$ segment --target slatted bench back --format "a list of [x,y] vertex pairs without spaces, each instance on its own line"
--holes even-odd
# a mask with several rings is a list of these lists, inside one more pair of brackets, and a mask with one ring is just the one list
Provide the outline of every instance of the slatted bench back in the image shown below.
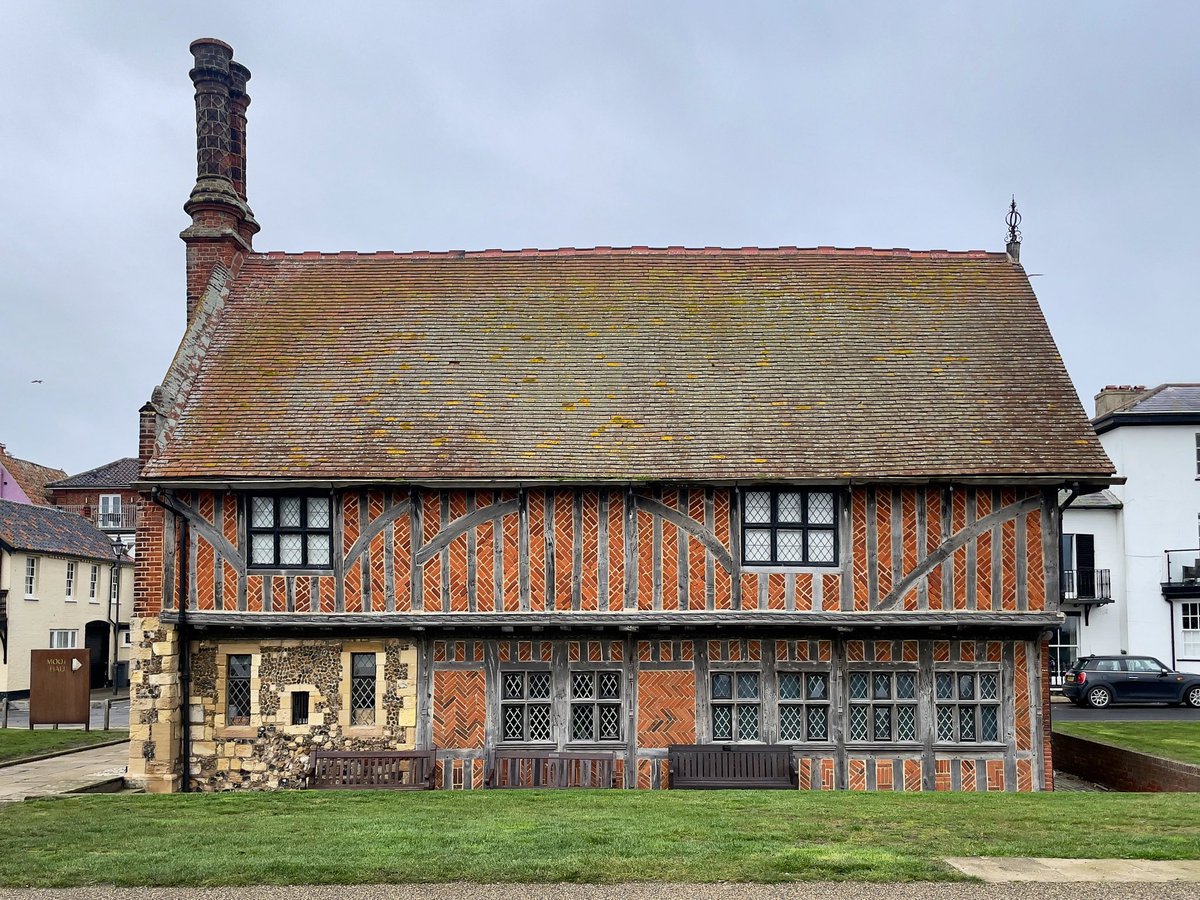
[[766,745],[750,747],[723,745],[672,745],[668,751],[671,789],[736,788],[787,789],[796,787],[795,770],[792,748],[780,745]]
[[502,789],[533,788],[554,789],[577,788],[612,788],[616,754],[609,752],[593,752],[518,750],[497,750],[490,753],[486,787]]
[[368,789],[427,790],[433,787],[434,772],[436,753],[431,751],[314,751],[310,787],[322,789]]

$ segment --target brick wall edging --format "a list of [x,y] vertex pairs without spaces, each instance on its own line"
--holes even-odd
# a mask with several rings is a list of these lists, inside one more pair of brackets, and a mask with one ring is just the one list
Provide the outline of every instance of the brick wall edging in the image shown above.
[[1053,750],[1055,765],[1059,769],[1116,790],[1138,792],[1200,792],[1200,765],[1167,759],[1077,736],[1053,732]]

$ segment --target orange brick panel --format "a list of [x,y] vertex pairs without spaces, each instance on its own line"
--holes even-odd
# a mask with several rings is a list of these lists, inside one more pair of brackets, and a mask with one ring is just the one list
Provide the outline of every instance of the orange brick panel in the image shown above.
[[1031,760],[1026,759],[1018,759],[1016,762],[1017,786],[1017,790],[1023,792],[1033,791],[1032,766]]
[[834,775],[835,767],[834,760],[830,758],[823,758],[820,762],[820,769],[822,785],[822,789],[831,791],[834,787]]
[[[662,610],[673,611],[680,609],[680,596],[678,575],[679,557],[679,543],[682,532],[676,525],[664,519],[661,524],[662,530],[662,551],[661,555],[662,575]],[[663,505],[671,509],[679,509],[678,492],[673,489],[665,489],[661,501]]]
[[640,759],[637,762],[637,788],[647,790],[652,787],[652,780],[654,760]]
[[222,532],[225,538],[236,547],[238,538],[237,519],[237,494],[225,494],[223,498],[222,511]]
[[876,491],[876,517],[878,568],[878,585],[879,599],[881,600],[891,592],[893,577],[892,530],[891,514],[893,499],[891,488],[881,488]]
[[411,612],[411,571],[412,549],[411,522],[408,515],[404,514],[395,520],[393,528],[394,535],[393,548],[395,607],[398,612]]
[[867,546],[867,516],[866,497],[863,490],[855,490],[852,495],[851,509],[852,562],[854,593],[854,610],[863,611],[868,610],[869,596]]
[[766,577],[755,572],[743,570],[740,580],[742,610],[754,610],[758,609],[759,591],[759,577]]
[[927,585],[928,602],[930,610],[939,610],[943,609],[942,592],[943,581],[942,583],[943,572],[942,565],[939,564],[932,567],[926,579]]
[[903,660],[907,662],[914,662],[918,660],[919,652],[919,645],[917,641],[913,640],[904,640],[902,646],[902,650]]
[[903,785],[905,791],[919,791],[923,790],[922,774],[920,761],[908,759],[903,762]]
[[885,640],[876,640],[874,643],[874,660],[878,662],[891,662],[893,654],[891,641]]
[[381,532],[369,543],[371,586],[371,594],[372,610],[378,612],[386,611],[385,548],[385,535]]
[[854,662],[860,662],[866,660],[864,640],[851,640],[846,643],[846,652],[847,660]]
[[1008,520],[1001,525],[1001,570],[1002,586],[1001,605],[1004,611],[1015,611],[1017,606],[1016,599],[1016,580],[1017,576],[1016,553],[1016,520]]
[[[985,610],[994,608],[992,597],[992,554],[993,550],[991,534],[986,532],[979,535],[976,541],[976,604],[978,609]],[[985,491],[978,491],[976,495],[977,509],[977,519],[989,514],[991,510],[991,495]]]
[[609,495],[608,524],[607,522],[608,536],[609,574],[608,595],[608,607],[610,611],[618,611],[624,608],[624,539],[623,522],[624,498],[620,493],[613,491]]
[[263,577],[258,575],[251,575],[247,577],[247,609],[251,612],[263,612]]
[[[441,563],[441,554],[435,554],[423,565],[421,582],[423,609],[427,612],[442,612]],[[347,609],[351,609],[351,600],[350,571],[346,576],[346,601]]]
[[902,574],[906,575],[914,570],[917,565],[918,550],[917,533],[917,490],[904,487],[901,491],[902,548]]
[[[582,495],[582,561],[581,584],[581,609],[585,611],[594,611],[599,608],[598,577],[599,493],[594,490],[583,490]],[[678,584],[666,575],[673,570],[665,570],[664,575],[664,592],[668,585]],[[664,597],[664,608],[667,608]]]
[[904,610],[909,611],[915,611],[918,607],[917,587],[913,587],[906,591],[903,597],[902,605]]
[[714,605],[717,610],[728,610],[732,608],[732,574],[722,566],[718,564],[714,570]]
[[1013,690],[1015,714],[1015,745],[1018,750],[1031,750],[1031,700],[1028,688],[1028,661],[1025,642],[1017,642],[1015,646],[1014,659]]
[[1045,610],[1046,601],[1045,590],[1045,573],[1041,526],[1041,514],[1039,509],[1026,514],[1026,539],[1027,575],[1028,579],[1027,592],[1028,610],[1033,611]]
[[951,761],[947,759],[939,759],[935,761],[935,789],[938,791],[947,791],[951,790]]
[[503,611],[515,611],[520,609],[519,553],[519,515],[515,511],[498,520],[499,537],[502,541],[503,577]]
[[319,589],[320,597],[319,599],[320,611],[324,613],[330,613],[335,611],[336,601],[336,586],[335,579],[331,576],[323,576],[319,578]]
[[203,610],[212,610],[214,606],[215,554],[211,545],[204,538],[197,538],[196,586],[198,609]]
[[636,524],[638,535],[638,563],[637,596],[638,608],[642,610],[653,609],[653,515],[640,511],[636,514]]
[[554,589],[555,599],[555,608],[559,610],[570,610],[572,606],[574,520],[573,492],[569,490],[556,492],[554,529],[555,581]]
[[467,569],[467,535],[464,533],[459,535],[449,544],[448,551],[449,586],[450,592],[449,604],[451,612],[466,612],[469,608]]
[[950,655],[950,646],[949,641],[938,640],[933,643],[933,658],[935,662],[948,662]]
[[287,578],[279,576],[272,578],[272,611],[277,612],[285,612],[287,600]]
[[696,743],[696,692],[694,672],[684,670],[642,670],[638,675],[638,745],[644,748],[664,748],[671,744],[685,744]]
[[783,610],[785,607],[785,598],[786,576],[781,573],[772,573],[768,575],[768,609],[773,610]]
[[959,610],[967,609],[967,590],[966,586],[968,574],[967,559],[967,551],[964,546],[953,552],[954,596],[953,601],[954,609]]
[[832,642],[828,640],[820,640],[817,642],[818,650],[818,660],[822,662],[828,662],[831,658],[831,650]]
[[236,609],[237,604],[239,577],[236,569],[233,564],[228,561],[223,561],[223,609]]
[[485,715],[485,678],[482,670],[435,670],[433,674],[433,697],[432,708],[433,743],[440,748],[474,749],[483,747]]
[[795,587],[794,606],[797,611],[811,611],[813,599],[813,575],[805,573],[798,573],[795,580]]
[[991,791],[1001,791],[1005,790],[1005,783],[1004,764],[1002,760],[986,760],[986,790]]
[[730,517],[732,502],[732,493],[728,490],[717,489],[714,495],[714,523],[713,530],[718,541],[727,549],[731,549]]
[[199,514],[204,521],[210,524],[214,524],[215,502],[213,493],[210,491],[203,491],[198,494],[198,501],[197,505]]
[[840,609],[841,576],[833,574],[822,574],[822,609],[826,611],[832,611]]
[[[698,539],[688,536],[689,601],[689,608],[695,610],[702,610],[706,608],[706,548]],[[742,603],[745,604],[745,596]]]
[[976,777],[976,765],[974,760],[964,759],[960,763],[960,789],[965,792],[973,792],[977,790]]
[[342,496],[343,522],[343,553],[347,555],[358,537],[360,532],[359,498],[356,492],[348,492]]
[[876,762],[876,790],[883,791],[890,791],[894,790],[893,776],[893,764],[891,760],[883,759],[878,759]]
[[545,530],[546,526],[545,503],[545,491],[535,489],[529,491],[527,497],[529,541],[528,555],[530,594],[530,610],[535,611],[544,611],[546,596],[546,575]]

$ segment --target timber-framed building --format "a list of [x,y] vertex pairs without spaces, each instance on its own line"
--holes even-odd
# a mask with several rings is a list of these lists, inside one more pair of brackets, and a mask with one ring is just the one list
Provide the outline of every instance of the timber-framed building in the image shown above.
[[1113,471],[1075,395],[1012,242],[1004,253],[815,248],[594,248],[586,250],[296,254],[255,252],[245,181],[246,72],[218,40],[194,43],[199,178],[187,206],[187,330],[169,372],[142,412],[131,773],[156,790],[289,787],[301,784],[313,749],[436,749],[439,787],[480,788],[490,751],[508,748],[614,751],[619,786],[666,787],[666,747],[674,744],[759,742],[792,746],[801,789],[1036,790],[1051,786],[1046,634],[1058,621],[1059,489],[1087,492],[1110,482]]

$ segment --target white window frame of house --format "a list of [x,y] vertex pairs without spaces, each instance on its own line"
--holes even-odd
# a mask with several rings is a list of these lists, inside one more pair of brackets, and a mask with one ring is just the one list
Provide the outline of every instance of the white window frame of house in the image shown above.
[[1196,433],[1195,437],[1196,447],[1196,469],[1197,477],[1200,478],[1200,433]]
[[49,633],[49,649],[55,650],[62,649],[76,649],[78,640],[78,629],[52,629]]
[[64,597],[65,601],[70,602],[75,602],[74,590],[75,586],[76,564],[74,560],[68,560],[66,564],[65,590]]
[[98,501],[99,509],[99,528],[104,529],[119,529],[122,525],[122,503],[120,494],[101,494]]
[[132,645],[132,633],[130,629],[126,629],[121,632],[122,646],[129,649]]
[[1181,636],[1180,657],[1187,659],[1200,659],[1200,601],[1187,601],[1180,604],[1181,618]]
[[95,604],[99,602],[98,595],[99,566],[94,563],[91,567],[89,589],[89,602]]
[[26,559],[24,579],[24,597],[28,600],[37,600],[38,565],[38,561],[36,557],[28,556]]
[[110,570],[109,595],[109,602],[110,606],[120,598],[120,569],[119,565],[111,565]]

